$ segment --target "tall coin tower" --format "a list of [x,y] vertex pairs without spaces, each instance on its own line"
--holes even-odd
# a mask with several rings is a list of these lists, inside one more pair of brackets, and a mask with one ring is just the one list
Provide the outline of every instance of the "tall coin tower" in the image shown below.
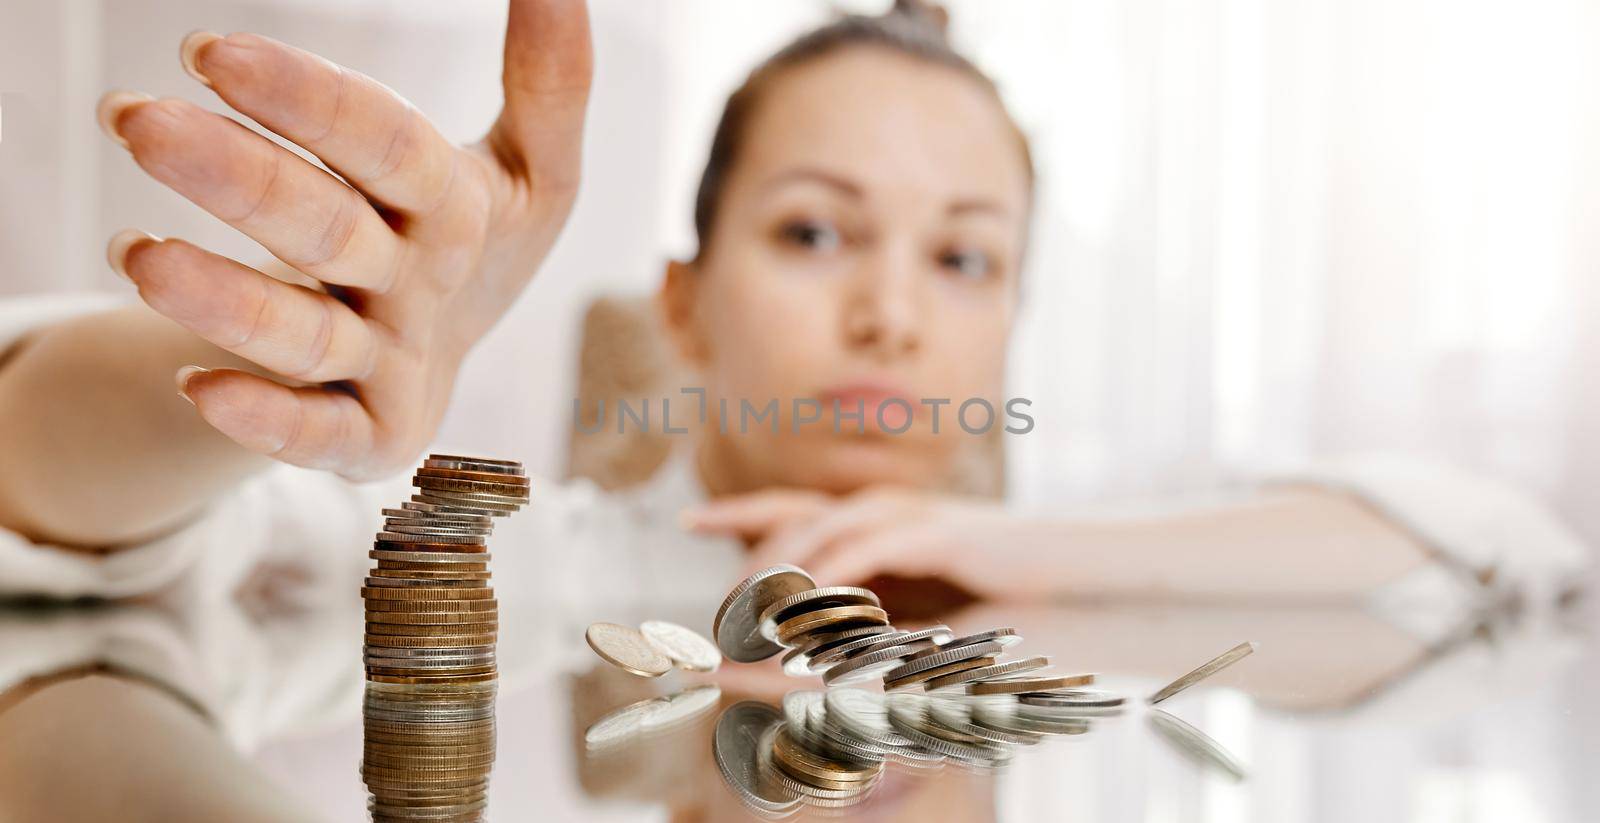
[[529,500],[529,481],[519,462],[436,454],[427,458],[412,479],[418,492],[397,508],[384,508],[385,522],[369,555],[376,561],[362,589],[366,613],[363,659],[367,675],[362,775],[369,791],[372,820],[476,821],[485,819],[488,782],[494,759],[497,605],[490,583],[488,540],[494,518],[512,514]]

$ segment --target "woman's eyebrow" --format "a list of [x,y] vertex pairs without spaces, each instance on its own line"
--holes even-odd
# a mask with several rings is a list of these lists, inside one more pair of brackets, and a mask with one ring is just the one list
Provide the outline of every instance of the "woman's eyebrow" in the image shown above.
[[950,216],[960,216],[969,214],[988,215],[1004,218],[1010,216],[1011,211],[998,201],[981,198],[968,198],[954,201],[947,206],[946,213]]
[[772,177],[762,186],[762,190],[770,190],[794,182],[812,182],[821,184],[853,199],[861,199],[863,195],[862,189],[852,181],[840,175],[817,168],[802,167],[785,171]]

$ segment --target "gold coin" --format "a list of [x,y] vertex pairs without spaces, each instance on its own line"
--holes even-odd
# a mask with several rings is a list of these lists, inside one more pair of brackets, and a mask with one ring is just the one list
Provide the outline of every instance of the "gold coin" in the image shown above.
[[460,571],[450,570],[430,571],[400,570],[379,568],[369,569],[369,574],[374,577],[404,579],[427,580],[431,579],[446,580],[488,580],[492,576],[490,571]]
[[657,677],[673,669],[672,661],[658,650],[636,629],[612,623],[602,623],[591,624],[586,631],[586,641],[601,658],[623,670],[643,677]]
[[970,669],[994,664],[996,657],[990,656],[959,661],[936,667],[899,678],[895,680],[885,680],[884,685],[885,690],[895,690],[917,685],[935,678]]
[[374,550],[385,551],[432,552],[447,554],[483,554],[489,552],[486,544],[477,544],[434,542],[392,541],[378,539],[374,541]]
[[835,630],[849,626],[887,624],[887,613],[882,608],[865,605],[853,605],[819,609],[794,617],[778,625],[776,634],[778,642],[790,647],[810,632]]
[[486,600],[494,596],[492,587],[464,589],[455,589],[444,587],[417,586],[401,588],[383,588],[363,587],[360,592],[366,599],[400,600],[440,599],[463,600]]
[[529,494],[529,486],[515,483],[494,482],[449,478],[434,477],[417,474],[412,477],[413,485],[424,492],[478,495],[509,498],[515,500],[526,500]]
[[366,599],[363,606],[370,611],[421,611],[492,612],[497,609],[498,603],[497,599],[475,599],[471,600],[436,598],[426,599]]
[[491,646],[496,643],[496,635],[492,633],[472,635],[408,636],[365,634],[364,641],[367,645],[396,648],[437,648]]
[[[402,624],[402,626],[448,626],[448,624],[460,624],[464,626],[487,626],[491,628],[499,628],[499,619],[482,612],[373,612],[366,612],[366,624]],[[463,629],[457,634],[472,634],[471,630]],[[371,632],[371,634],[384,634],[384,632]]]
[[526,488],[530,486],[530,479],[524,476],[491,472],[469,471],[471,470],[424,467],[416,470],[416,476],[449,480],[462,480],[511,485]]
[[368,620],[366,624],[366,634],[414,637],[435,637],[459,635],[497,635],[498,620],[489,620],[472,623],[442,624],[411,624],[376,622]]
[[1013,694],[1089,685],[1095,682],[1095,674],[1023,677],[975,682],[967,686],[966,693],[972,695],[996,695]]

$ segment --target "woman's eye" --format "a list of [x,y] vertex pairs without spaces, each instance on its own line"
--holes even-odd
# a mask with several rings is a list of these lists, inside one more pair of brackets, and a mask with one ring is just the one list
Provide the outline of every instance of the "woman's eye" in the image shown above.
[[993,264],[988,254],[976,249],[961,249],[944,252],[940,255],[939,262],[941,266],[964,278],[981,279],[990,276]]
[[837,249],[841,243],[840,233],[832,225],[819,221],[797,221],[783,225],[781,235],[785,241],[806,249],[825,252]]

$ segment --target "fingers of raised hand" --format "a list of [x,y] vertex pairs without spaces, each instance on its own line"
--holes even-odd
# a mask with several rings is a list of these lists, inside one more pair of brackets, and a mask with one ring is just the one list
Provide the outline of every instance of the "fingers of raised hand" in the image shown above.
[[359,379],[371,373],[378,359],[381,341],[373,327],[344,304],[327,294],[275,279],[236,262],[179,240],[160,240],[130,229],[114,236],[106,253],[113,267],[138,285],[141,297],[152,308],[210,342],[286,377],[311,382]]
[[179,389],[196,407],[203,419],[223,434],[248,449],[302,467],[333,470],[356,479],[365,478],[374,443],[374,422],[356,398],[334,389],[311,387],[291,388],[256,375],[231,369],[197,370],[187,368],[178,373]]
[[397,276],[405,245],[362,195],[321,169],[233,121],[179,99],[153,100],[115,91],[101,99],[100,120],[114,137],[126,144],[140,166],[154,178],[256,240],[282,260],[320,281],[380,291],[389,290]]
[[433,213],[448,195],[455,171],[457,152],[413,106],[391,90],[371,78],[310,53],[259,35],[240,33],[224,36],[196,31],[184,39],[181,49],[184,67],[238,111],[315,155],[358,189],[386,207],[416,219]]

